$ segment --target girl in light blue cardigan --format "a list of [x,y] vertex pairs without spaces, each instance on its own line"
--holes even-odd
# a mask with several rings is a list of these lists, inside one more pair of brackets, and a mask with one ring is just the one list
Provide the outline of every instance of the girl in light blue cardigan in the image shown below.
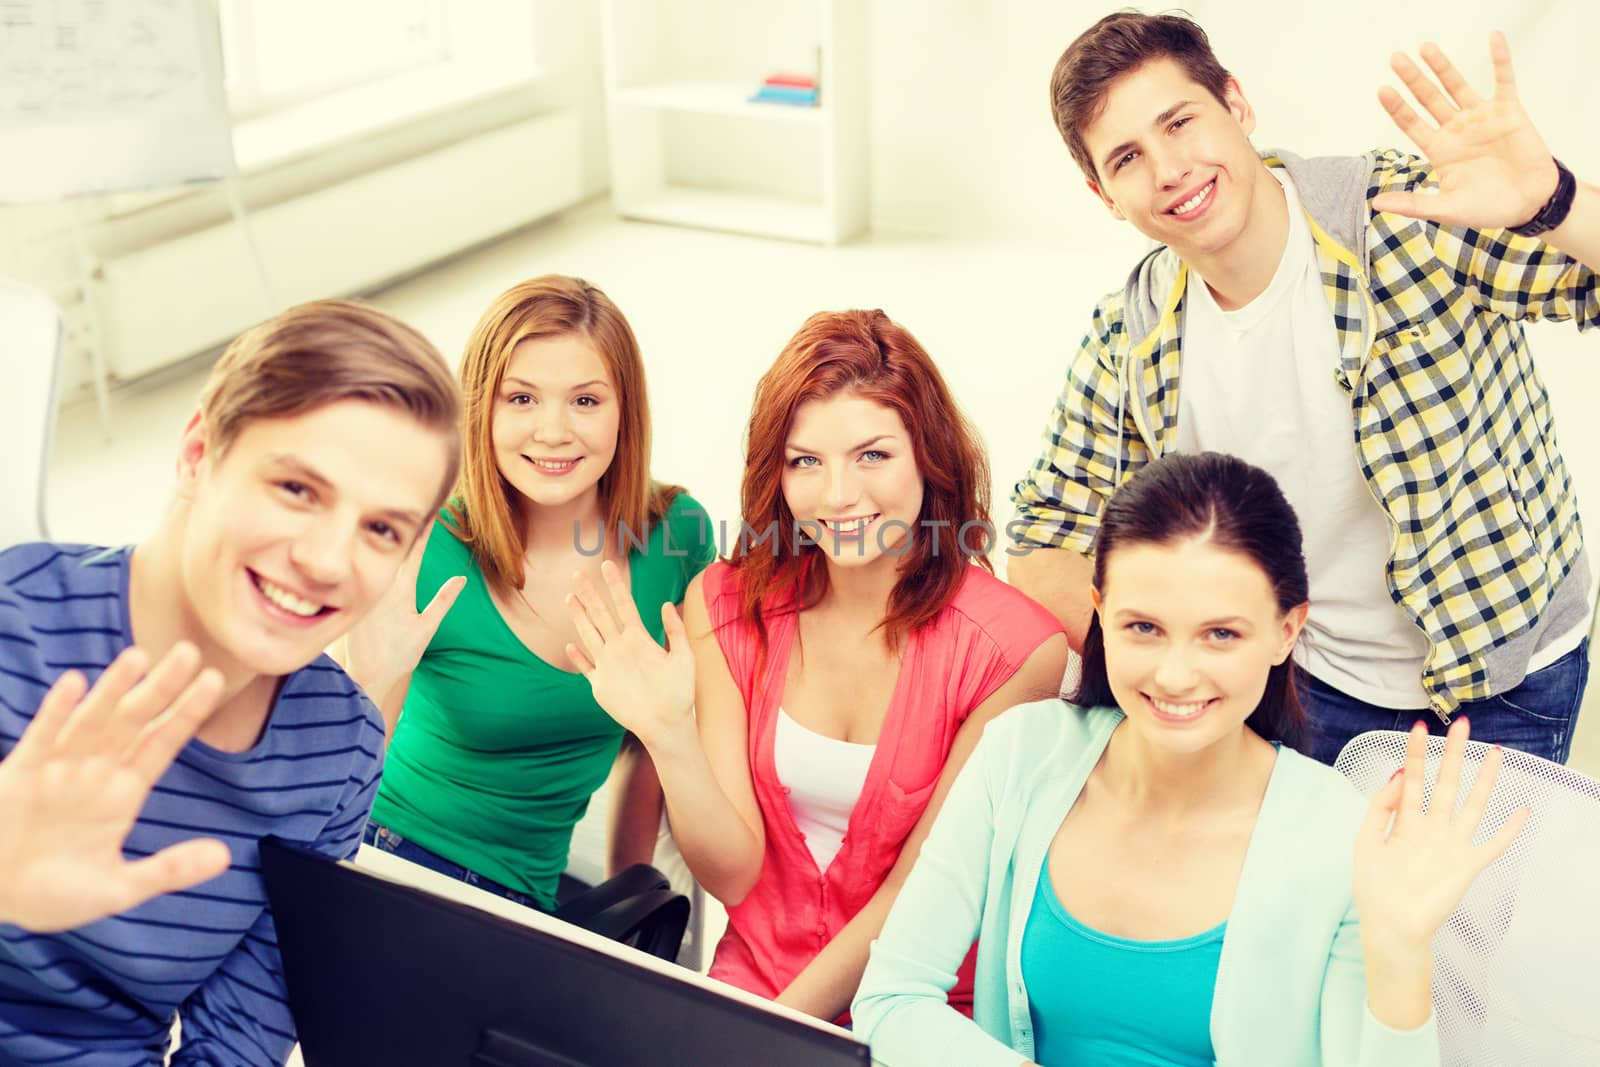
[[[1431,804],[1423,809],[1425,730],[1414,729],[1403,768],[1367,807],[1345,778],[1291,749],[1305,727],[1289,657],[1308,611],[1298,520],[1269,475],[1231,456],[1169,456],[1141,470],[1109,502],[1096,545],[1093,621],[1085,642],[1083,680],[1074,702],[1048,701],[1015,708],[992,723],[955,784],[878,940],[852,1009],[857,1026],[882,1064],[1014,1067],[1019,1063],[1132,1067],[1418,1067],[1439,1063],[1431,1009],[1431,939],[1478,873],[1507,847],[1526,817],[1520,812],[1483,845],[1472,844],[1500,759],[1492,755],[1457,814],[1454,810],[1468,725],[1453,725]],[[980,943],[973,1019],[948,1009],[944,995],[975,936]]]

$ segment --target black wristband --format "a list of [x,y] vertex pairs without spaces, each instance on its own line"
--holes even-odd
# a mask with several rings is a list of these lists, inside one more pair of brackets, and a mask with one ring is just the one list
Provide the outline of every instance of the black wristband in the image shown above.
[[1538,236],[1558,226],[1566,219],[1572,206],[1576,190],[1576,179],[1572,172],[1558,159],[1552,157],[1558,172],[1558,182],[1555,190],[1547,202],[1527,223],[1509,228],[1512,232],[1522,236]]

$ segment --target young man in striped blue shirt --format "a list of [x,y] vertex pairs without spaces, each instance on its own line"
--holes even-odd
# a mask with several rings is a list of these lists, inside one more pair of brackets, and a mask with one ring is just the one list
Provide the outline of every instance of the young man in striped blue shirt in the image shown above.
[[[259,871],[258,841],[271,833],[343,859],[355,853],[378,780],[385,738],[383,721],[373,704],[322,651],[367,611],[393,583],[455,477],[458,455],[456,390],[443,360],[420,334],[369,307],[330,300],[293,308],[239,337],[221,357],[180,443],[176,497],[156,533],[132,548],[26,543],[0,552],[0,757],[8,758],[53,686],[65,685],[70,703],[89,682],[139,673],[145,663],[186,657],[190,676],[204,663],[217,707],[158,779],[122,847],[134,859],[199,837],[221,840],[232,858],[218,877],[58,934],[0,924],[0,1063],[158,1065],[166,1054],[175,1013],[183,1031],[173,1064],[282,1064],[294,1042],[274,928]],[[133,667],[117,657],[137,645]]]

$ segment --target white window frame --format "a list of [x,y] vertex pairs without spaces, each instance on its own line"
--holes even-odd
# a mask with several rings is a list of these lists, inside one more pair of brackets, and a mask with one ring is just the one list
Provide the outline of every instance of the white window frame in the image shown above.
[[272,93],[260,88],[257,65],[260,52],[254,41],[260,6],[273,0],[218,0],[229,109],[235,122],[242,122],[305,104],[320,98],[363,85],[379,82],[450,61],[447,20],[450,14],[445,0],[419,0],[432,8],[426,16],[431,25],[433,57],[396,59],[384,68],[360,73],[332,73],[316,84],[292,93]]
[[[440,63],[351,86],[233,123],[233,144],[238,171],[246,177],[378,132],[438,114],[470,106],[473,101],[521,87],[532,88],[548,80],[548,70],[537,62],[535,28],[540,0],[446,0],[448,58]],[[180,187],[158,191],[112,194],[105,199],[108,217],[121,217],[192,195],[192,190]]]
[[490,94],[540,81],[544,74],[535,57],[535,0],[472,0],[445,5],[447,58],[436,64],[407,69],[386,77],[343,88],[238,121],[234,129],[235,154],[240,170],[246,173],[307,154],[340,141],[454,108]]

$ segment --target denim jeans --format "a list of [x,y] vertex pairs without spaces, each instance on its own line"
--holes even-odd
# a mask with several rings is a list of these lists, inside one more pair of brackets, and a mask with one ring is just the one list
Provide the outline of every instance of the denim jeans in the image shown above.
[[400,835],[370,820],[363,834],[364,843],[433,871],[484,890],[527,907],[542,911],[547,911],[532,897],[488,879],[478,873],[453,862],[404,838]]
[[[1529,675],[1514,689],[1482,700],[1463,702],[1455,714],[1469,717],[1472,739],[1520,750],[1563,764],[1567,759],[1589,669],[1588,641],[1553,663]],[[1300,697],[1311,722],[1304,751],[1317,760],[1331,765],[1347,742],[1360,733],[1371,730],[1409,730],[1418,719],[1426,722],[1431,733],[1442,734],[1447,727],[1432,710],[1392,710],[1362,702],[1302,672]]]

